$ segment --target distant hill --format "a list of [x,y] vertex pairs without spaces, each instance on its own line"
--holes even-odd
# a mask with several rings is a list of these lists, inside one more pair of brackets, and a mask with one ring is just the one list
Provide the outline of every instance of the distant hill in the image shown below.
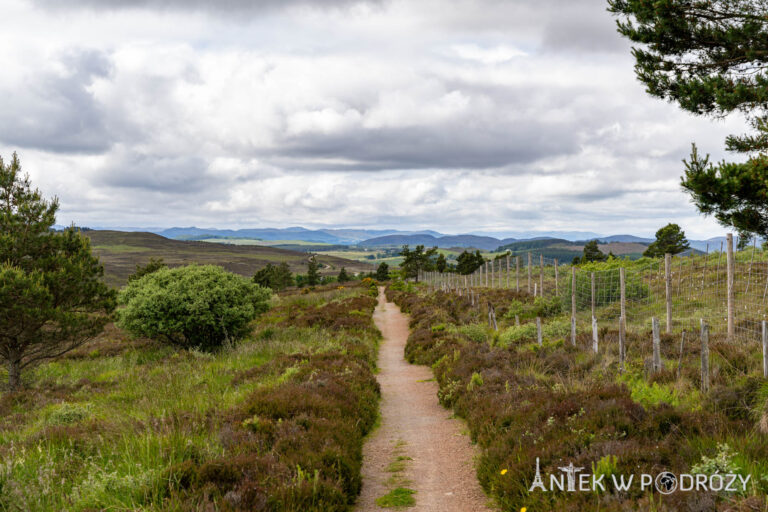
[[342,245],[353,245],[370,238],[391,235],[423,235],[442,236],[438,232],[429,230],[421,231],[377,230],[355,229],[328,229],[312,230],[301,227],[277,228],[270,228],[224,229],[188,227],[176,227],[157,231],[151,231],[167,238],[182,240],[198,240],[210,238],[238,238],[268,240],[297,240],[309,242]]
[[[250,278],[256,271],[269,263],[276,264],[287,261],[293,273],[306,273],[308,255],[305,253],[264,246],[246,245],[239,246],[197,241],[172,240],[153,233],[108,231],[88,231],[83,233],[90,238],[92,247],[105,269],[105,281],[112,286],[122,286],[134,271],[137,264],[146,264],[151,257],[162,258],[170,266],[177,266],[195,263],[220,265],[230,271]],[[343,265],[349,271],[355,272],[372,270],[372,265],[334,256],[320,254],[316,257],[322,265],[321,274],[336,274]]]
[[[510,231],[500,232],[497,237],[488,232],[479,232],[468,234],[448,235],[432,230],[361,229],[349,228],[309,229],[297,226],[286,228],[263,228],[229,229],[186,227],[177,227],[165,229],[155,228],[137,228],[133,227],[110,229],[94,227],[95,230],[104,231],[134,232],[143,231],[158,234],[167,238],[178,240],[199,240],[212,238],[253,239],[268,241],[283,241],[290,240],[315,244],[328,244],[340,246],[383,247],[393,247],[405,245],[436,245],[441,248],[476,248],[488,251],[519,241],[538,240],[561,240],[580,243],[595,239],[603,243],[618,242],[648,244],[654,239],[626,234],[605,236],[585,231],[544,231],[536,232]],[[716,237],[706,240],[690,240],[691,245],[695,250],[706,251],[708,243],[710,251],[719,250],[720,243],[726,237]],[[66,228],[57,224],[56,228]]]
[[283,228],[246,229],[232,230],[208,229],[192,227],[172,228],[161,231],[160,235],[170,239],[185,240],[214,237],[223,237],[246,238],[266,240],[299,240],[311,242],[335,244],[342,243],[349,243],[349,240],[318,230],[309,230],[301,227]]
[[391,235],[373,238],[359,243],[358,246],[363,247],[399,247],[406,244],[412,247],[419,245],[424,245],[428,247],[451,248],[474,248],[489,251],[496,249],[502,241],[492,237],[488,237],[472,235],[449,235],[438,237],[426,234],[419,235]]

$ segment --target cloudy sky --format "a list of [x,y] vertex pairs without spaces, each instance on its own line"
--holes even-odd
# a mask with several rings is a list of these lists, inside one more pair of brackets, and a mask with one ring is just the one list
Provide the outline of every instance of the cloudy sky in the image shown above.
[[429,228],[451,233],[475,231],[572,230],[648,235],[670,220],[680,223],[693,238],[724,233],[714,221],[700,217],[678,184],[692,140],[719,160],[726,134],[745,130],[742,120],[713,121],[684,114],[676,106],[648,97],[634,77],[629,45],[619,37],[603,0],[31,0],[0,0],[0,155],[7,158],[16,150],[36,186],[61,200],[59,223],[92,226],[343,227]]

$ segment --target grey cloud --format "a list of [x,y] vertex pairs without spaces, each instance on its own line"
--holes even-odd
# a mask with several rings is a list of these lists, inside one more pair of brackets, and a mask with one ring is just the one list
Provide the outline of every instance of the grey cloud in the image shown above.
[[102,51],[72,51],[60,59],[59,65],[65,70],[61,75],[48,70],[38,75],[30,74],[24,78],[25,87],[8,89],[0,92],[3,97],[3,116],[7,118],[0,124],[0,140],[9,145],[24,148],[33,148],[65,153],[99,153],[110,147],[110,137],[103,110],[88,89],[95,79],[109,76],[111,69],[109,58]]
[[103,10],[134,9],[143,9],[202,11],[224,13],[237,13],[266,11],[297,6],[309,6],[322,8],[346,7],[354,4],[365,3],[379,3],[379,0],[63,0],[31,0],[36,4],[43,7],[61,10],[63,9],[84,8]]
[[207,174],[208,163],[203,159],[195,156],[170,156],[137,154],[127,154],[120,152],[110,157],[111,162],[100,171],[96,179],[99,184],[111,187],[163,192],[176,195],[194,193],[212,189],[216,184],[216,180]]
[[615,22],[609,13],[605,12],[605,6],[597,2],[591,2],[591,6],[573,10],[573,6],[554,12],[544,27],[541,46],[543,50],[548,52],[559,51],[600,53],[601,52],[612,53],[629,52],[630,44],[617,33]]
[[[495,127],[489,123],[476,126],[470,124],[452,123],[446,125],[412,128],[359,130],[341,135],[328,135],[312,134],[289,138],[284,141],[277,159],[289,161],[306,161],[305,168],[316,167],[323,170],[361,170],[418,169],[491,168],[530,163],[547,156],[572,154],[578,147],[574,132],[568,127],[531,121],[516,125],[501,123]],[[349,162],[328,164],[326,160],[338,161],[340,158]]]
[[[574,105],[574,98],[594,93],[585,89],[554,86],[544,89],[526,86],[504,87],[472,84],[453,79],[445,82],[445,90],[458,90],[468,97],[475,99],[482,98],[487,107],[467,112],[446,121],[413,127],[381,128],[354,128],[334,134],[310,133],[282,137],[274,154],[270,155],[276,165],[286,168],[346,171],[351,170],[374,171],[397,169],[474,169],[504,168],[511,174],[531,173],[531,164],[546,158],[565,157],[578,153],[583,142],[615,113],[597,103]],[[363,112],[373,105],[356,105]]]

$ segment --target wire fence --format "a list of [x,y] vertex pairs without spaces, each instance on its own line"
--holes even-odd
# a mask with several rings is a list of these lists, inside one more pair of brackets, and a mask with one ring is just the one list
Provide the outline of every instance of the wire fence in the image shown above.
[[703,319],[712,334],[724,334],[732,339],[762,340],[763,321],[768,320],[768,252],[754,246],[734,253],[721,245],[719,249],[700,254],[694,254],[637,262],[616,260],[600,265],[570,265],[532,252],[521,256],[509,255],[487,262],[470,275],[431,272],[421,273],[420,278],[434,287],[467,294],[490,288],[511,289],[544,298],[558,297],[566,311],[569,306],[578,330],[590,329],[595,318],[601,327],[619,329],[623,310],[626,329],[650,330],[653,318],[659,319],[662,329],[668,333],[699,329]]

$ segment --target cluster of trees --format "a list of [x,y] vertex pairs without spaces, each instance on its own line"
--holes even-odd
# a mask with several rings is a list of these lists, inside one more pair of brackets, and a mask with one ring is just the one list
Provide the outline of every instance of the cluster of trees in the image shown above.
[[263,287],[272,289],[274,291],[279,291],[294,285],[295,281],[288,265],[285,261],[278,265],[274,265],[270,263],[265,267],[256,272],[253,278],[253,282]]
[[410,249],[408,245],[404,245],[399,253],[404,259],[400,266],[402,272],[405,278],[418,278],[419,271],[433,271],[444,272],[448,271],[457,272],[464,275],[471,274],[486,262],[485,258],[478,249],[474,253],[465,250],[458,256],[455,265],[450,264],[444,254],[439,252],[437,246],[427,249],[422,245],[417,245],[414,249]]
[[417,245],[412,251],[406,243],[401,249],[400,254],[403,258],[400,268],[405,278],[412,278],[418,280],[419,271],[434,271],[437,267],[437,261],[438,250],[436,246],[426,250],[424,245]]
[[[673,223],[669,223],[657,231],[655,235],[655,239],[642,254],[646,257],[662,257],[668,253],[674,255],[690,249],[690,245],[679,225]],[[601,251],[597,240],[593,240],[588,242],[584,245],[583,252],[581,257],[577,256],[573,259],[573,264],[580,264],[605,261],[615,256],[612,253],[606,254]]]
[[307,262],[307,273],[294,275],[290,270],[289,265],[284,262],[278,265],[268,264],[254,275],[253,282],[277,292],[291,286],[296,286],[300,287],[321,285],[335,282],[345,283],[358,278],[369,277],[382,281],[390,280],[390,269],[386,262],[380,263],[376,271],[356,276],[350,274],[345,267],[341,267],[337,276],[321,276],[320,271],[320,264],[317,260],[316,255],[311,255]]

